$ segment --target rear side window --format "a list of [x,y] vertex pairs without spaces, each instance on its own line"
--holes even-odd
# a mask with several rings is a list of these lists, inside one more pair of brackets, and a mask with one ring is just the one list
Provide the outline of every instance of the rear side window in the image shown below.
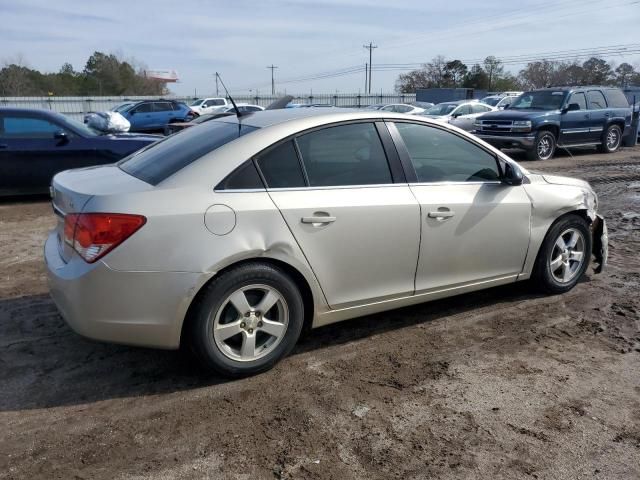
[[582,110],[587,110],[585,95],[584,93],[579,92],[577,93],[573,93],[569,100],[568,105],[575,104],[579,105],[579,109]]
[[248,160],[236,169],[214,188],[218,190],[260,189],[264,189],[264,186],[255,166],[251,160]]
[[589,109],[593,110],[598,109],[603,109],[607,108],[607,104],[606,104],[604,96],[600,91],[596,90],[592,90],[587,92],[587,98]]
[[609,107],[614,108],[629,108],[629,104],[626,97],[622,91],[618,89],[608,89],[604,91]]
[[389,165],[374,123],[357,123],[326,128],[300,136],[297,141],[310,186],[333,186],[387,184],[393,183]]
[[257,157],[257,163],[269,188],[287,188],[304,187],[305,183],[302,171],[295,148],[293,141],[287,141],[263,153]]
[[474,144],[450,132],[426,125],[406,123],[395,123],[397,128],[404,142],[417,175],[419,182],[473,182],[500,181],[500,173],[495,157]]
[[171,104],[167,102],[155,102],[153,105],[153,109],[155,112],[159,112],[172,111],[173,109]]
[[178,135],[170,136],[122,160],[118,165],[125,172],[152,185],[156,185],[206,154],[244,135],[254,131],[258,128],[242,124],[212,121],[201,125],[187,129]]

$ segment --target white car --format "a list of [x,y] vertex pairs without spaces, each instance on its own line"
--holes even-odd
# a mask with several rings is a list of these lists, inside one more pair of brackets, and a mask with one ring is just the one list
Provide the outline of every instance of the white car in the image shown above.
[[413,105],[405,104],[388,104],[378,109],[381,111],[386,111],[398,113],[402,113],[412,115],[422,114],[426,109]]
[[191,109],[199,114],[199,115],[216,112],[220,108],[229,105],[226,99],[221,97],[215,97],[211,98],[203,98],[197,99],[189,105]]
[[444,102],[438,104],[425,111],[422,115],[437,120],[454,125],[466,131],[473,131],[475,119],[479,116],[488,112],[497,110],[496,108],[477,101],[463,100],[464,101]]
[[[257,105],[242,103],[237,103],[238,110],[242,113],[261,111],[265,110],[265,108]],[[219,113],[234,112],[234,107],[230,104],[225,106],[216,108],[212,113]]]

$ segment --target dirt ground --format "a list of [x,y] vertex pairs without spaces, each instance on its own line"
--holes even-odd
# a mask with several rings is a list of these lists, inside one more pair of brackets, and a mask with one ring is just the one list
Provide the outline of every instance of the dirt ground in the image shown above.
[[207,375],[182,353],[139,349],[95,343],[77,336],[65,325],[48,296],[41,255],[44,237],[55,222],[47,199],[0,201],[0,479],[271,479],[276,478],[333,479],[522,478],[567,479],[639,479],[640,470],[640,146],[610,155],[576,152],[543,163],[522,162],[527,168],[588,179],[594,185],[610,229],[610,265],[603,275],[588,274],[570,294],[547,297],[532,292],[528,284],[513,285],[371,316],[319,329],[301,342],[294,353],[270,372],[251,378],[231,382]]

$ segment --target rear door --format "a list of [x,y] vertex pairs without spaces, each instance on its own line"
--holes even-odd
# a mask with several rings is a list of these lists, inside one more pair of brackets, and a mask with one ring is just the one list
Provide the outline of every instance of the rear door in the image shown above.
[[501,183],[499,164],[494,154],[465,138],[443,128],[406,122],[397,122],[391,125],[400,153],[415,171],[415,180],[409,183],[422,208],[422,226],[420,252],[415,281],[416,294],[492,281],[515,281],[523,266],[529,242],[531,204],[522,186],[512,186]]
[[[419,246],[420,226],[419,205],[406,183],[388,132],[383,123],[359,122],[324,127],[301,135],[258,156],[257,162],[267,184],[271,197],[279,209],[316,275],[331,308],[338,308],[390,298],[411,295],[414,289],[414,278]],[[382,141],[391,148],[385,149]]]
[[573,105],[573,109],[577,104],[578,110],[569,110],[561,114],[561,135],[559,143],[566,145],[586,143],[591,142],[590,127],[590,113],[587,107],[585,92],[574,92],[571,96],[566,104],[568,106]]
[[152,122],[151,127],[153,129],[163,129],[169,122],[174,115],[173,105],[169,102],[153,102]]
[[603,131],[611,114],[607,108],[607,104],[603,93],[599,90],[587,90],[586,97],[589,110],[589,121],[588,119],[589,129],[588,138],[589,142],[599,142],[601,139]]

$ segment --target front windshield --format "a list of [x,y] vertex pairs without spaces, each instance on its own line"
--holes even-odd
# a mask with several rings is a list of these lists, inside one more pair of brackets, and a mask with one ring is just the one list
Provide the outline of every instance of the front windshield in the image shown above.
[[549,90],[545,90],[539,91],[526,92],[519,97],[509,106],[509,110],[516,110],[520,109],[524,110],[528,109],[543,110],[557,110],[561,108],[566,96],[566,92]]
[[424,113],[427,115],[436,115],[440,116],[447,115],[453,111],[458,105],[449,103],[441,103],[430,108]]
[[204,99],[198,99],[194,101],[189,105],[192,106],[198,106],[203,103]]
[[135,103],[124,103],[114,108],[113,111],[120,113],[122,113],[130,109],[134,104]]
[[479,101],[490,106],[495,106],[500,102],[501,98],[499,97],[486,97],[482,99]]

